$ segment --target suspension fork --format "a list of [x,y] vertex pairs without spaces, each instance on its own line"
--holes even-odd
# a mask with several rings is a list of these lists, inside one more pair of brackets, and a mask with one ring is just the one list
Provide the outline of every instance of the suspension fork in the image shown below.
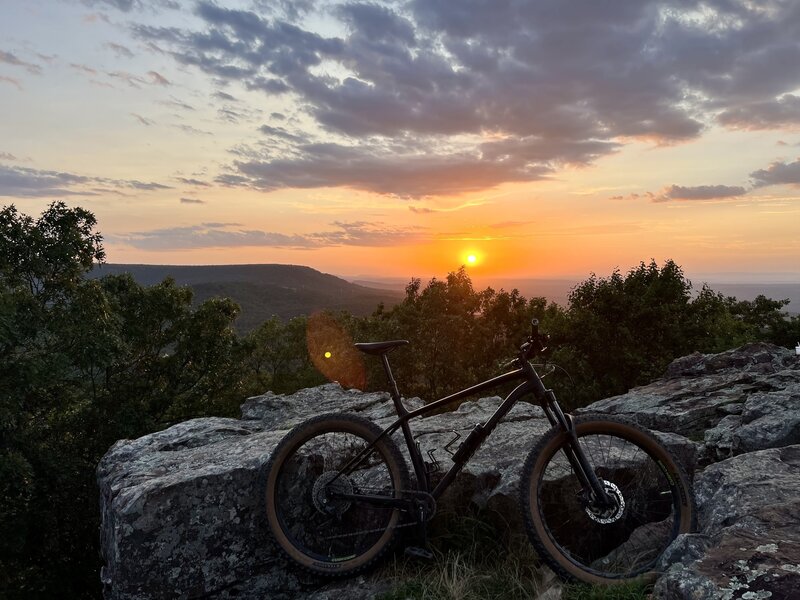
[[541,405],[551,425],[559,427],[566,432],[569,437],[568,443],[562,449],[573,471],[579,479],[582,488],[587,497],[598,503],[604,508],[610,506],[614,503],[609,497],[599,479],[592,468],[578,440],[573,419],[571,415],[563,413],[551,389],[546,389],[545,394],[545,400]]

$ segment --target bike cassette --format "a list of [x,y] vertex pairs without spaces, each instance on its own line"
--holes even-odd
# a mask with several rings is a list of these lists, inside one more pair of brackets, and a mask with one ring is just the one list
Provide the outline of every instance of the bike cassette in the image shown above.
[[315,508],[321,513],[331,515],[339,518],[349,509],[352,504],[351,500],[332,497],[333,494],[353,494],[353,488],[352,484],[346,475],[342,474],[338,471],[328,471],[324,473],[315,481],[312,492],[312,498]]

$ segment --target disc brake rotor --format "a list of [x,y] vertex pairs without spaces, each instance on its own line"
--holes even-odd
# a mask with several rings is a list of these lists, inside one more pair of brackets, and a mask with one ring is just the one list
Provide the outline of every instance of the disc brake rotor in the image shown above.
[[602,508],[591,505],[586,506],[585,510],[590,519],[601,524],[610,524],[619,520],[622,516],[625,510],[625,501],[622,492],[614,483],[601,479],[600,482],[603,486],[605,492],[613,501],[612,507]]

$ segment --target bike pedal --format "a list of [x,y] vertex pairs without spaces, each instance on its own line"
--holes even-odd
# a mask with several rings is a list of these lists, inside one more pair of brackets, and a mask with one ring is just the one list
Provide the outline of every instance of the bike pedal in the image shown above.
[[432,560],[434,556],[433,553],[426,549],[421,547],[411,546],[405,547],[405,554],[410,557],[426,560]]

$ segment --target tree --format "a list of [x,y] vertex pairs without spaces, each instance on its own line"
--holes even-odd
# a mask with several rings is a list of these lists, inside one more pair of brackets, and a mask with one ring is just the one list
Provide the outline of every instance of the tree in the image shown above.
[[101,456],[116,439],[136,437],[186,418],[211,414],[234,415],[241,399],[243,346],[231,327],[239,308],[229,300],[210,300],[193,309],[191,291],[168,280],[146,289],[125,275],[86,280],[83,275],[105,256],[93,214],[57,201],[37,219],[22,215],[12,206],[0,209],[0,596],[99,597],[98,511],[94,469]]

